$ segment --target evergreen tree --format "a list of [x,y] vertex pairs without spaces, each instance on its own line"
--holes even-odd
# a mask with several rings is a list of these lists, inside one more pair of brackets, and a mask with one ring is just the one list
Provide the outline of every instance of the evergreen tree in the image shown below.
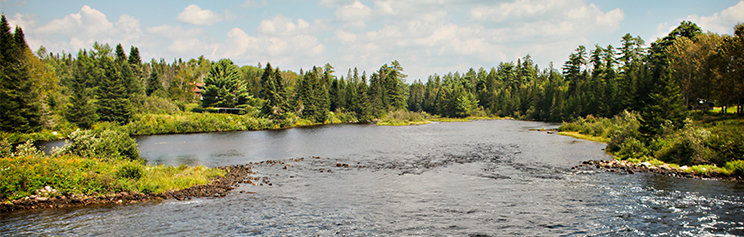
[[145,90],[143,78],[143,74],[142,61],[140,57],[138,48],[131,45],[128,61],[129,66],[131,67],[132,73],[132,81],[130,87],[130,93],[134,95],[144,94]]
[[115,59],[116,63],[121,64],[122,64],[128,60],[127,56],[121,44],[117,44],[115,51]]
[[97,119],[96,111],[94,106],[89,99],[91,98],[90,93],[86,85],[88,84],[88,80],[91,80],[89,72],[93,65],[93,60],[89,58],[86,52],[82,50],[80,50],[75,64],[73,76],[69,87],[71,91],[70,105],[65,112],[65,118],[70,122],[76,124],[79,128],[88,129],[94,124]]
[[261,110],[261,115],[271,118],[277,119],[285,113],[288,106],[285,96],[284,84],[279,69],[273,70],[268,62],[267,65],[262,76],[262,84],[263,86],[262,93],[265,97],[265,102]]
[[28,57],[35,57],[27,51],[29,51],[23,32],[20,27],[16,27],[15,33],[11,33],[9,25],[3,13],[0,20],[0,130],[12,132],[34,132],[41,129],[41,108],[39,97],[34,93],[33,84],[28,65]]
[[150,96],[151,95],[155,92],[159,90],[165,91],[161,81],[160,76],[157,69],[155,65],[153,64],[151,68],[151,72],[149,77],[147,81],[146,94],[146,95]]
[[[269,62],[268,61],[261,77],[260,83],[261,89],[259,95],[258,93],[258,98],[262,99],[267,100],[269,95],[271,94],[271,91],[275,91],[276,89],[276,85],[275,87],[274,82],[273,75],[274,71]],[[260,65],[259,63],[259,67],[260,69]]]
[[329,111],[330,105],[328,95],[328,91],[324,85],[323,78],[318,74],[322,74],[319,68],[313,66],[313,69],[305,73],[298,83],[296,90],[296,98],[297,108],[302,118],[310,120],[317,123],[323,123],[327,118],[327,112]]
[[251,97],[248,93],[244,83],[240,80],[240,73],[238,68],[230,59],[222,59],[214,64],[204,80],[205,84],[204,86],[202,106],[205,107],[224,107],[233,108],[245,104]]
[[684,103],[681,91],[676,81],[671,76],[671,70],[667,70],[659,85],[650,96],[650,102],[641,113],[641,125],[638,131],[648,139],[661,134],[663,125],[668,121],[677,129],[681,128],[684,124],[684,121],[687,117],[687,112]]
[[97,66],[103,73],[103,77],[100,78],[100,85],[97,91],[97,105],[96,107],[98,115],[101,121],[105,121],[119,123],[126,123],[131,120],[133,109],[129,96],[126,82],[122,75],[120,67],[108,56],[98,56]]

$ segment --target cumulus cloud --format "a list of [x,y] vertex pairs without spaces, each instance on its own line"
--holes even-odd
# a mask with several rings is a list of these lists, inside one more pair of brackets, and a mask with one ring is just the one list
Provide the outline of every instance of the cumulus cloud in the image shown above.
[[661,23],[657,25],[656,32],[652,35],[651,39],[657,39],[665,36],[679,25],[679,22],[685,21],[690,21],[697,24],[704,32],[709,31],[721,34],[732,34],[734,25],[740,22],[744,22],[744,1],[740,1],[739,3],[724,10],[719,13],[715,13],[710,16],[706,16],[690,15],[684,18],[679,18],[677,22],[672,23],[668,22]]
[[59,19],[55,19],[44,25],[37,28],[30,27],[26,32],[30,47],[34,48],[43,45],[51,51],[60,51],[65,50],[69,52],[73,52],[81,48],[90,47],[94,42],[132,44],[137,43],[142,35],[139,20],[132,17],[126,14],[121,15],[116,23],[110,22],[105,14],[86,5],[77,13],[71,14]]
[[744,1],[742,1],[737,4],[733,6],[726,9],[719,13],[715,13],[711,16],[704,16],[690,15],[685,19],[696,23],[704,30],[710,31],[718,33],[732,33],[734,25],[740,22],[744,22]]
[[177,19],[182,22],[190,24],[197,25],[208,26],[232,17],[232,15],[228,10],[223,14],[217,14],[210,10],[206,9],[202,9],[198,6],[193,4],[188,6],[178,15]]
[[34,16],[27,14],[23,14],[17,13],[11,17],[7,18],[9,25],[10,23],[11,30],[14,30],[15,26],[19,26],[23,29],[30,29],[36,25],[36,21],[35,16]]
[[271,19],[263,20],[260,24],[257,30],[260,33],[275,35],[286,35],[302,33],[306,31],[309,28],[310,24],[306,21],[298,17],[297,23],[292,22],[292,19],[285,17],[281,15],[278,15]]
[[580,0],[564,0],[548,1],[526,0],[518,0],[514,2],[503,3],[493,6],[478,6],[471,9],[468,14],[471,19],[481,23],[498,25],[498,23],[506,23],[515,25],[515,28],[540,29],[539,31],[533,31],[515,30],[514,32],[526,33],[526,35],[518,35],[518,37],[572,37],[576,35],[584,35],[588,33],[598,31],[611,32],[619,29],[620,23],[624,18],[624,12],[620,9],[615,9],[605,13],[594,4],[587,5]]

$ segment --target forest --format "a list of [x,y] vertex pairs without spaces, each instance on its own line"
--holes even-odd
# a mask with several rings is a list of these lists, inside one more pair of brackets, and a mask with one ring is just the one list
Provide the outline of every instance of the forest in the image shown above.
[[227,59],[211,61],[203,57],[168,62],[164,59],[143,61],[136,46],[129,47],[128,52],[121,44],[95,43],[91,49],[81,49],[77,53],[49,52],[42,46],[34,52],[28,47],[21,27],[11,30],[4,14],[0,26],[0,68],[2,81],[0,91],[0,127],[4,142],[17,144],[29,139],[48,140],[66,136],[79,128],[101,130],[116,128],[134,135],[264,129],[327,123],[376,121],[390,114],[406,112],[452,118],[475,116],[495,116],[529,120],[567,122],[582,120],[588,116],[609,118],[627,113],[638,113],[638,134],[646,144],[670,128],[682,129],[693,110],[707,114],[716,107],[723,113],[744,114],[744,24],[736,24],[733,35],[706,34],[694,23],[685,21],[666,36],[647,45],[640,37],[627,34],[621,38],[619,46],[579,46],[557,70],[552,63],[545,68],[538,67],[529,54],[513,62],[502,62],[489,69],[481,68],[441,75],[433,74],[425,81],[417,79],[407,84],[403,66],[396,59],[372,72],[349,69],[340,78],[330,63],[294,72],[269,64],[240,66]]

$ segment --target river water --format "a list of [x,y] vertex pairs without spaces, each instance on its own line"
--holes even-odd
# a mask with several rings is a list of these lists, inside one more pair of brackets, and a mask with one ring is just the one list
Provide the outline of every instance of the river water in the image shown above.
[[370,236],[587,236],[635,236],[639,235],[664,236],[744,235],[744,185],[740,182],[682,179],[646,174],[625,175],[601,172],[573,172],[570,168],[585,160],[610,159],[603,151],[604,144],[529,130],[557,125],[535,122],[499,120],[462,123],[437,123],[419,126],[383,127],[372,125],[335,125],[279,130],[138,137],[141,156],[151,163],[171,165],[198,164],[212,167],[270,160],[284,160],[287,165],[264,165],[255,168],[256,176],[270,179],[272,185],[254,186],[245,184],[223,198],[201,198],[184,201],[169,200],[130,204],[28,211],[0,214],[0,235],[103,235],[258,236],[329,236],[333,235]]

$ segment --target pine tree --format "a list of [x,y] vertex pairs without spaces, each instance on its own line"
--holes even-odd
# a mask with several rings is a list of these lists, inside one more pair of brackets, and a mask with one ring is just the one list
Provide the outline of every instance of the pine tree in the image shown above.
[[101,121],[120,123],[126,123],[131,120],[133,108],[130,101],[126,83],[119,67],[109,56],[100,56],[97,62],[97,66],[103,73],[97,92],[97,105],[96,107],[98,115]]
[[284,88],[284,84],[279,69],[273,70],[268,62],[267,65],[262,76],[262,82],[263,88],[261,94],[265,95],[265,103],[261,110],[261,114],[264,116],[275,119],[279,119],[284,114],[288,108],[288,104],[285,97],[286,95]]
[[71,91],[70,105],[65,112],[65,118],[79,127],[85,129],[90,128],[97,119],[96,111],[94,106],[90,100],[91,97],[88,89],[86,86],[91,79],[89,73],[90,68],[93,66],[93,62],[91,58],[90,59],[84,50],[79,51],[77,60],[75,65],[72,79],[69,87]]
[[121,44],[117,44],[115,51],[115,59],[116,63],[121,64],[122,64],[128,60],[127,56]]
[[41,129],[41,108],[39,98],[33,92],[33,84],[26,57],[30,55],[28,47],[25,41],[25,37],[21,28],[17,26],[14,34],[10,32],[10,28],[4,13],[0,21],[0,130],[12,132],[34,132]]
[[681,91],[676,81],[671,77],[671,73],[668,68],[665,74],[662,78],[659,85],[649,97],[649,102],[641,114],[641,125],[638,131],[647,138],[652,138],[662,133],[662,126],[669,120],[676,129],[680,128],[684,125],[684,121],[687,117],[687,112],[684,103]]
[[213,65],[210,71],[204,79],[205,82],[203,95],[203,107],[220,107],[235,108],[245,104],[251,97],[248,93],[244,83],[240,80],[240,72],[237,66],[229,59],[222,59]]
[[155,92],[159,90],[164,90],[160,77],[159,73],[154,64],[152,66],[150,75],[147,81],[146,94],[146,95],[150,96],[151,95]]
[[328,98],[328,90],[325,88],[323,80],[319,74],[322,73],[319,68],[315,67],[310,71],[306,72],[304,76],[299,80],[296,90],[296,98],[297,108],[302,118],[311,120],[317,123],[323,123],[327,118],[327,112],[329,111],[330,105]]

